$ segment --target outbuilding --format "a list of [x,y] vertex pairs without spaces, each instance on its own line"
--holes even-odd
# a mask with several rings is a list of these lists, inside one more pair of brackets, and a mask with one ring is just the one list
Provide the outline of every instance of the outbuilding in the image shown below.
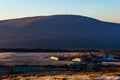
[[71,60],[74,62],[81,62],[81,58],[75,58]]
[[60,59],[58,57],[52,56],[50,58],[51,60],[55,60],[58,61]]

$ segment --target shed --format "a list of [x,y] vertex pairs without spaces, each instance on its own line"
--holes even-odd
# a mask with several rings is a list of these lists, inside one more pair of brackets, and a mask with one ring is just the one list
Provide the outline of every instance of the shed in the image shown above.
[[60,59],[58,57],[52,56],[50,58],[51,60],[55,60],[58,61]]
[[71,60],[74,62],[81,62],[81,58],[75,58]]

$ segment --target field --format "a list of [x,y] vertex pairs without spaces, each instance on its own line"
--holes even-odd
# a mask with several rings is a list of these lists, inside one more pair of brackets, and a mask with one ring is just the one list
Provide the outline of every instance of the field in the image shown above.
[[66,55],[66,56],[70,54],[72,57],[72,55],[76,55],[78,53],[23,53],[25,52],[21,53],[17,52],[15,53],[9,52],[7,53],[0,53],[0,64],[3,65],[9,66],[22,65],[34,65],[38,66],[49,65],[62,65],[71,63],[68,61],[54,61],[49,59],[50,56],[57,55],[55,56],[60,55]]
[[[0,80],[120,80],[120,61],[114,62],[102,62],[101,64],[102,66],[96,67],[101,69],[98,71],[94,71],[94,69],[91,70],[91,68],[83,66],[83,68],[77,67],[76,66],[72,67],[60,67],[63,65],[67,65],[73,63],[71,60],[63,60],[65,61],[57,60],[59,61],[51,60],[50,58],[51,56],[55,56],[71,58],[73,57],[73,58],[81,56],[81,54],[85,54],[87,53],[83,53],[79,54],[79,52],[69,53],[38,53],[16,52],[8,52],[4,53],[0,53]],[[99,55],[99,53],[98,53],[94,53],[92,54]],[[85,70],[85,71],[83,70],[84,68]],[[89,69],[86,69],[87,68]]]
[[106,73],[102,72],[97,73],[99,72],[88,72],[90,73],[86,72],[81,72],[83,73],[70,73],[56,74],[51,74],[53,75],[48,74],[43,76],[40,75],[42,74],[32,74],[34,75],[30,74],[24,74],[20,75],[19,73],[19,75],[15,75],[1,76],[1,80],[120,80],[120,74],[119,76],[120,72],[106,72],[108,73],[104,72]]

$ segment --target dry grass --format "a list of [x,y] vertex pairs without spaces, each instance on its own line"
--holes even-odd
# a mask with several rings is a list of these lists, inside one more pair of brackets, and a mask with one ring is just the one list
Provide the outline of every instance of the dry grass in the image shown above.
[[17,75],[15,76],[11,75],[5,77],[7,78],[1,79],[0,80],[116,80],[116,79],[120,80],[120,77],[115,74],[120,74],[120,72],[113,72],[115,73],[111,72],[107,73],[99,72],[80,72],[78,73],[68,73],[60,74],[56,75],[58,74],[42,76],[40,74],[30,75],[25,75],[21,74],[23,75]]

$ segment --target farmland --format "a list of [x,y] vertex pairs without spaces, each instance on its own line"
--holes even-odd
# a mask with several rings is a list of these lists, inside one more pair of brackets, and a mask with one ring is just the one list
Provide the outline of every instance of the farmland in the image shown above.
[[[70,80],[74,80],[72,79],[78,80],[82,79],[86,80],[99,79],[108,79],[114,80],[119,78],[120,70],[120,64],[119,57],[115,58],[112,57],[117,55],[110,55],[112,54],[106,55],[104,55],[99,52],[62,52],[48,52],[50,53],[42,52],[5,52],[1,52],[0,55],[0,71],[1,79],[4,80],[12,80],[16,79],[21,80],[25,79],[34,80],[44,80],[48,79],[49,80],[53,80],[59,78],[64,78]],[[60,58],[61,58],[62,56],[63,60],[51,60],[50,57],[53,56]],[[71,60],[75,58],[79,58],[81,59],[80,62],[74,62]],[[101,62],[100,63],[100,64],[97,63]],[[80,63],[82,64],[77,64]]]
[[1,80],[57,80],[55,79],[62,80],[119,80],[120,78],[120,74],[119,76],[120,72],[98,72],[100,73],[96,72],[81,72],[79,73],[66,73],[58,74],[60,73],[50,74],[19,74],[5,75],[1,75]]

